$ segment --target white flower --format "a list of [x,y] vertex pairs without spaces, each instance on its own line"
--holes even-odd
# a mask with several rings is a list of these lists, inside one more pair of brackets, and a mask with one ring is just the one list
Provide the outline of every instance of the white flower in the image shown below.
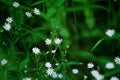
[[115,76],[114,76],[109,79],[111,80],[119,80],[119,78]]
[[11,17],[9,17],[5,20],[9,23],[12,23],[13,22],[13,18]]
[[115,67],[113,63],[112,62],[108,62],[107,64],[106,62],[105,68],[109,69],[113,69]]
[[54,41],[56,45],[57,44],[58,45],[62,43],[62,39],[58,38],[57,37]]
[[96,70],[92,70],[91,73],[93,77],[97,80],[102,80],[104,78],[103,75],[102,75]]
[[33,49],[32,47],[32,52],[36,54],[39,54],[40,53],[40,49],[36,47],[34,47]]
[[72,73],[74,74],[78,74],[79,70],[77,69],[72,69]]
[[53,72],[54,74],[54,69],[52,68],[48,68],[46,71],[47,75],[52,76]]
[[53,67],[52,66],[50,62],[46,62],[45,65],[45,67],[49,68]]
[[21,5],[17,2],[13,2],[13,6],[16,8],[20,6]]
[[6,59],[2,59],[1,61],[1,65],[3,65],[7,64],[8,61]]
[[51,44],[51,40],[50,39],[46,39],[45,41],[46,45],[50,45]]
[[22,80],[33,80],[30,78],[25,78]]
[[94,64],[92,63],[88,63],[87,66],[89,68],[93,68],[94,66]]
[[32,17],[32,16],[31,12],[25,12],[25,15],[28,17]]
[[52,50],[51,53],[55,53],[56,51],[57,50]]
[[115,60],[115,63],[120,65],[120,57],[115,57],[114,62]]
[[34,14],[39,15],[40,14],[40,10],[38,8],[34,8]]
[[115,30],[113,29],[109,29],[106,31],[106,35],[110,37],[111,37],[115,34]]
[[58,76],[56,72],[55,71],[52,75],[52,78],[57,78]]
[[62,74],[58,74],[58,78],[61,78],[59,79],[63,78],[63,75]]
[[9,31],[11,29],[11,25],[8,23],[4,23],[6,24],[2,27],[7,31]]

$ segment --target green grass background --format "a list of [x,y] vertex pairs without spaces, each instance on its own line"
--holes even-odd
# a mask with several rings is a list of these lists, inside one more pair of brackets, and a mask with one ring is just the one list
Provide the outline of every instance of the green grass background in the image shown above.
[[[0,80],[21,80],[25,77],[31,77],[35,80],[37,77],[39,80],[55,80],[53,79],[48,76],[46,78],[46,70],[45,65],[44,67],[45,62],[50,61],[53,65],[57,72],[62,72],[64,76],[62,80],[86,80],[82,77],[85,75],[89,76],[87,80],[95,80],[94,79],[90,74],[90,70],[86,66],[88,62],[92,62],[96,64],[95,65],[100,67],[101,68],[95,67],[95,69],[100,69],[101,73],[105,76],[105,80],[109,80],[109,77],[116,75],[120,78],[120,66],[116,64],[116,68],[113,70],[106,70],[104,66],[106,62],[110,61],[114,61],[114,57],[119,56],[120,56],[120,23],[119,25],[120,17],[120,1],[118,0],[64,0],[0,0],[0,60],[4,58],[8,59],[8,64],[4,66],[0,66]],[[46,46],[44,41],[47,37],[53,39],[57,37],[59,37],[63,39],[63,43],[59,46],[56,54],[55,55],[51,54],[46,54],[46,52],[51,50],[55,48],[56,46],[54,45],[50,46]],[[13,18],[12,29],[8,32],[9,31],[4,31],[2,27],[5,23],[5,19],[9,16]],[[25,12],[28,11],[32,12],[35,7],[39,8],[41,12],[41,14],[37,16],[33,14],[33,17],[29,18],[25,17]],[[31,49],[35,46],[36,46],[40,48],[42,53],[37,61],[36,60],[37,57],[33,54]],[[105,35],[105,31],[108,29],[115,29],[116,33],[114,37],[110,38]],[[71,69],[74,68],[78,68],[79,70],[79,74],[75,75],[72,74]],[[20,7],[16,8],[13,7],[12,4],[15,1],[16,1],[20,3]],[[61,64],[61,66],[56,67],[55,64],[57,62]],[[64,51],[68,51],[65,55]],[[70,47],[68,48],[65,47],[69,45]],[[26,69],[26,65],[28,66]],[[54,79],[56,80],[60,80],[58,79]]]

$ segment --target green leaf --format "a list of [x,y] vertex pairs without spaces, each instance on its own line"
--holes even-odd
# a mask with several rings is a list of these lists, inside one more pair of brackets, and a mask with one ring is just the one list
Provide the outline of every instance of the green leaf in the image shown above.
[[101,39],[95,44],[91,50],[92,52],[102,41],[106,38],[103,38]]
[[48,8],[46,15],[46,16],[48,19],[54,15],[55,15],[56,9],[57,8],[52,7],[50,8]]
[[66,0],[53,0],[55,1],[53,5],[57,7],[61,6],[64,2]]

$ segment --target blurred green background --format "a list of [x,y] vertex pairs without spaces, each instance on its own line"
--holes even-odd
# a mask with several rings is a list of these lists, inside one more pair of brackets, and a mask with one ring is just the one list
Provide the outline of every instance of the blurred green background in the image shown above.
[[[45,45],[44,41],[46,38],[50,38],[61,37],[63,40],[63,44],[58,48],[60,48],[55,56],[55,58],[59,63],[64,62],[67,64],[67,63],[71,63],[71,65],[66,67],[62,70],[62,68],[57,72],[63,72],[65,76],[66,77],[62,80],[86,80],[82,77],[85,75],[89,76],[87,80],[93,80],[95,79],[90,75],[90,70],[85,68],[87,68],[86,63],[91,62],[95,63],[95,65],[100,66],[101,73],[105,74],[106,78],[105,80],[109,80],[109,76],[116,75],[120,77],[120,68],[117,64],[116,66],[118,67],[114,70],[107,70],[104,68],[104,64],[109,61],[113,61],[114,57],[119,56],[120,56],[120,40],[119,36],[120,26],[119,22],[120,18],[120,0],[4,0],[0,0],[0,60],[4,58],[8,59],[8,63],[7,66],[0,66],[0,80],[22,80],[23,77],[28,76],[33,77],[33,79],[31,80],[35,80],[36,76],[39,80],[54,80],[51,78],[47,77],[42,73],[45,73],[45,67],[43,66],[46,61],[51,61],[54,65],[56,62],[53,58],[53,54],[44,55],[47,51],[55,48],[55,45],[49,47]],[[13,18],[12,29],[8,32],[9,31],[4,31],[2,27],[5,23],[5,19],[9,16]],[[42,54],[37,64],[36,64],[35,60],[34,62],[35,57],[31,50],[34,46],[40,47]],[[25,12],[28,11],[32,12],[35,7],[39,8],[41,12],[41,14],[37,16],[33,14],[33,17],[29,18],[25,17]],[[107,29],[115,29],[116,33],[117,36],[113,38],[108,38],[105,34],[105,33]],[[78,68],[80,71],[79,75],[73,76],[71,72],[68,72],[74,67]],[[16,8],[13,7],[12,4],[15,1],[16,1],[20,3],[20,7]],[[60,54],[60,50],[65,51],[67,51],[66,55],[62,58],[61,58]],[[39,69],[37,66],[38,63],[41,67]],[[70,46],[68,49],[65,47],[69,45]],[[83,65],[78,65],[77,63],[81,63]],[[27,73],[23,72],[27,69]],[[26,65],[28,65],[28,68],[25,68]],[[94,68],[98,70],[98,67]],[[105,39],[103,40],[101,42],[101,39]],[[63,61],[60,59],[65,59]],[[76,64],[72,64],[72,62],[74,63]]]

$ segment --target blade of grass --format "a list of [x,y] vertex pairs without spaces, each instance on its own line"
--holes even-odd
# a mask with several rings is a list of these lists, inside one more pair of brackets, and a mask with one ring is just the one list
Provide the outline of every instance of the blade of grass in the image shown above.
[[106,38],[103,38],[99,40],[98,41],[93,47],[90,51],[93,51],[102,41]]

